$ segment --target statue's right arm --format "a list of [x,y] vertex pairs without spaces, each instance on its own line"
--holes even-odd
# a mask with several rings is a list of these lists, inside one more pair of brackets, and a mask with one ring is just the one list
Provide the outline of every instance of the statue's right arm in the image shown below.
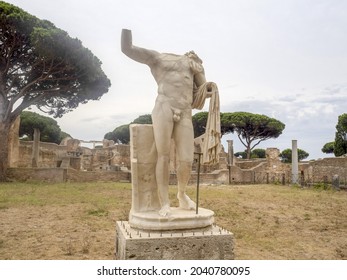
[[132,34],[131,30],[126,29],[122,29],[121,42],[121,49],[123,53],[135,61],[149,65],[154,64],[156,61],[157,56],[158,58],[159,53],[155,51],[142,48],[134,46],[132,43]]

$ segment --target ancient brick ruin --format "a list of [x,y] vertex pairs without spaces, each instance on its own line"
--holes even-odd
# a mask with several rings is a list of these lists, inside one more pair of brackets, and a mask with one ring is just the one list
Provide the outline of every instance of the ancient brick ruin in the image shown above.
[[[115,144],[110,140],[96,141],[84,141],[68,138],[63,140],[60,145],[52,143],[41,142],[36,139],[32,141],[22,141],[18,139],[19,122],[15,122],[11,133],[9,166],[10,164],[9,176],[16,180],[37,180],[62,182],[67,181],[131,181],[130,162],[130,146]],[[291,180],[291,164],[282,163],[279,157],[280,151],[276,148],[266,148],[266,159],[257,159],[245,160],[231,157],[230,145],[227,152],[223,148],[220,154],[220,163],[212,166],[205,165],[201,166],[200,183],[205,184],[215,184],[266,183],[289,184]],[[334,175],[338,177],[342,185],[346,185],[347,177],[347,157],[340,157],[336,158],[327,158],[299,163],[299,180],[302,185],[311,185],[317,183],[331,183]],[[172,154],[170,182],[174,184],[176,180],[175,171],[174,148]],[[197,177],[197,159],[193,165],[190,183],[195,184]],[[92,143],[94,148],[88,148],[81,145],[85,143]],[[195,146],[199,146],[201,139],[197,139]]]

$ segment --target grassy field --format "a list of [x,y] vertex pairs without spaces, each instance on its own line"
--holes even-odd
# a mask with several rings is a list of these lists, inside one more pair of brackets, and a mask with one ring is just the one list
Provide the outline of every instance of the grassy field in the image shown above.
[[[55,184],[31,183],[2,183],[0,187],[0,259],[114,259],[115,231],[115,220],[127,220],[131,200],[131,185],[126,183],[77,183]],[[236,242],[235,253],[236,259],[347,259],[347,191],[321,190],[272,185],[238,185],[236,186],[202,186],[200,194],[200,206],[215,211],[216,223],[234,233]],[[175,195],[176,189],[173,185],[170,189],[172,206],[176,206]],[[195,197],[195,187],[190,187],[188,191],[191,197]]]

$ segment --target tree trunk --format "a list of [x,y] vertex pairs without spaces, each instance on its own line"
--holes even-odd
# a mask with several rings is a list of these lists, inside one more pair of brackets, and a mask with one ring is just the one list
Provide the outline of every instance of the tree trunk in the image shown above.
[[8,167],[9,158],[8,149],[9,133],[11,124],[10,124],[9,120],[8,122],[4,121],[0,121],[0,182],[3,182],[7,180],[6,172]]
[[251,148],[249,144],[246,148],[246,155],[247,159],[250,159],[251,157]]

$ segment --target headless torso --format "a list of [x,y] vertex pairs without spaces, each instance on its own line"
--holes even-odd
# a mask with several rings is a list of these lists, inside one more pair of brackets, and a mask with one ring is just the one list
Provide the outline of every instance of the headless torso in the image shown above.
[[130,30],[122,30],[122,51],[129,57],[138,62],[146,64],[150,67],[152,73],[158,85],[158,94],[152,114],[154,136],[158,157],[156,167],[156,178],[161,209],[158,213],[162,216],[166,216],[170,214],[170,205],[168,189],[169,187],[169,160],[171,139],[173,139],[176,147],[178,191],[177,197],[179,201],[179,207],[185,209],[195,209],[195,204],[185,193],[190,176],[194,153],[194,135],[192,123],[192,111],[193,91],[194,87],[198,87],[206,82],[202,65],[202,61],[193,53],[189,53],[186,55],[179,55],[162,53],[137,47],[132,45],[132,36]]

